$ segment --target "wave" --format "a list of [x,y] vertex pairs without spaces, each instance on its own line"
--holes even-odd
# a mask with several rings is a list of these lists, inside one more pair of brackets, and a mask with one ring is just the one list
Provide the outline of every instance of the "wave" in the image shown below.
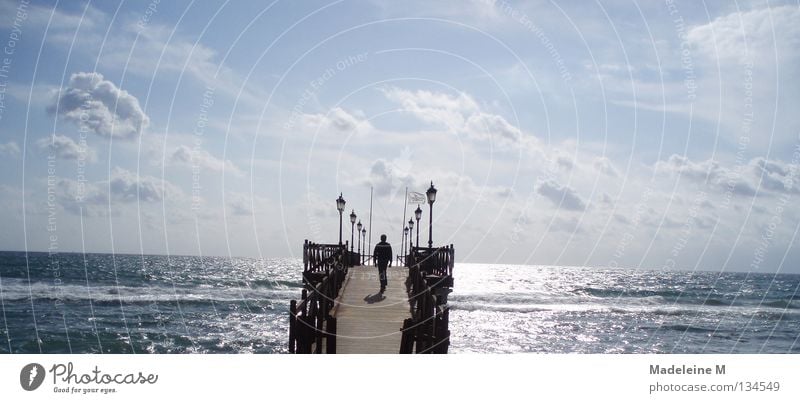
[[661,326],[660,329],[676,331],[682,332],[697,333],[714,333],[716,330],[707,328],[695,326],[680,324]]
[[773,301],[760,304],[763,306],[776,308],[793,309],[800,309],[800,305],[799,305],[788,299],[782,299]]
[[671,290],[655,290],[633,289],[605,288],[580,287],[572,290],[572,293],[580,295],[587,295],[604,298],[613,297],[652,297],[656,296],[663,297],[679,297],[684,296],[688,293],[685,291]]
[[731,304],[732,303],[727,303],[721,300],[717,299],[713,299],[709,298],[711,299],[707,299],[701,304],[709,306],[730,306]]
[[540,305],[500,305],[492,304],[470,303],[450,303],[450,308],[454,310],[459,310],[472,312],[477,311],[508,312],[527,313],[549,311],[553,310],[553,307],[549,307]]
[[103,286],[60,285],[60,286],[37,282],[29,286],[20,284],[10,285],[4,283],[2,288],[4,301],[45,301],[76,302],[91,301],[98,304],[109,303],[141,303],[164,302],[197,303],[226,302],[232,302],[254,300],[268,300],[287,301],[298,296],[295,289],[281,289],[238,287],[174,287],[155,286],[151,287]]
[[766,305],[745,307],[724,305],[720,307],[700,305],[693,306],[683,305],[659,306],[649,305],[581,303],[521,304],[513,304],[494,302],[489,303],[485,302],[451,301],[449,305],[453,310],[474,312],[478,311],[495,312],[528,313],[552,311],[553,312],[576,312],[590,314],[609,314],[642,316],[643,315],[679,317],[704,317],[719,316],[757,318],[767,320],[796,320],[800,315],[800,310],[788,310],[784,308]]

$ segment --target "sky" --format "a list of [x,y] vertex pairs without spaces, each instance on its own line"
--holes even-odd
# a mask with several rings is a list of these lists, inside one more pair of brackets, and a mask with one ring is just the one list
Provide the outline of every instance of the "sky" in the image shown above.
[[[349,214],[353,210],[370,232],[372,245],[383,232],[400,251],[406,191],[424,193],[433,181],[439,193],[433,207],[433,244],[454,244],[458,262],[800,273],[798,164],[800,160],[800,2],[605,1],[577,2],[477,0],[454,1],[198,1],[52,2],[0,0],[0,193],[0,250],[271,257],[300,257],[303,240],[337,243],[339,219],[335,198],[345,197],[344,239],[350,241]],[[419,242],[427,243],[430,207],[423,205]],[[408,205],[407,221],[417,205]]]

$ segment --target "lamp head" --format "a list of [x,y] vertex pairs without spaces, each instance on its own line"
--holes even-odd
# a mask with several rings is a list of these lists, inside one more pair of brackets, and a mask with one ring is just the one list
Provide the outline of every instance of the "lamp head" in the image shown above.
[[341,192],[340,195],[336,200],[337,206],[337,210],[341,213],[344,211],[346,202],[343,198]]
[[427,199],[429,203],[429,204],[433,204],[435,202],[436,198],[437,190],[434,186],[432,181],[431,180],[431,185],[429,189],[426,192]]

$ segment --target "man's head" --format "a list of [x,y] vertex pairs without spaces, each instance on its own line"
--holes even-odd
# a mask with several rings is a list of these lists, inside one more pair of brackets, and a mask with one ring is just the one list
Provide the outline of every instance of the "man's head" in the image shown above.
[[380,237],[381,241],[384,242],[386,241],[387,237],[385,234],[382,234]]

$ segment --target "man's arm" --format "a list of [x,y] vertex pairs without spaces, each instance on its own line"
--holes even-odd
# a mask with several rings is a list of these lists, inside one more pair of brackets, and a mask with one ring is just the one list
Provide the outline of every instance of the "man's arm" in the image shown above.
[[389,262],[389,267],[393,266],[392,265],[393,259],[394,261],[394,255],[391,246],[388,246],[390,259]]

